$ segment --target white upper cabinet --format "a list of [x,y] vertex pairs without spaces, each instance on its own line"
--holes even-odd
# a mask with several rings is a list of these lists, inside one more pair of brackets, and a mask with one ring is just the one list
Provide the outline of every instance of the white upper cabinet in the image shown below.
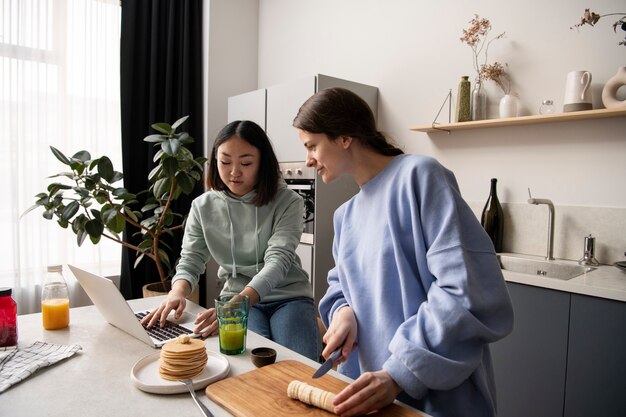
[[305,149],[300,141],[296,130],[293,126],[293,121],[301,105],[316,92],[316,76],[307,77],[273,86],[267,88],[267,127],[266,131],[274,147],[279,162],[291,162],[304,161],[306,154]]
[[228,123],[238,120],[249,120],[255,122],[266,131],[266,89],[259,89],[228,98]]

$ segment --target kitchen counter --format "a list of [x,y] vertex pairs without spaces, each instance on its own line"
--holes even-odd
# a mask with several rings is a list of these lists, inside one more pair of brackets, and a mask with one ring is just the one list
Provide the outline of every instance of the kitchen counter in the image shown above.
[[[36,341],[64,344],[79,344],[83,348],[76,355],[62,362],[43,369],[0,395],[0,416],[31,416],[64,417],[78,415],[94,417],[132,416],[169,417],[182,415],[191,416],[202,415],[188,393],[168,395],[160,395],[143,392],[134,386],[130,376],[131,369],[138,360],[159,350],[154,349],[107,323],[94,306],[71,308],[70,328],[48,332],[41,327],[41,313],[18,316],[18,346],[26,346]],[[245,355],[226,356],[230,364],[229,376],[238,375],[257,368],[251,362],[250,349],[260,346],[268,346],[277,350],[277,361],[294,359],[314,367],[318,366],[315,362],[254,333],[248,331],[247,348]],[[133,309],[150,309],[157,305],[162,297],[152,297],[129,301]],[[204,394],[204,389],[196,393],[217,417],[231,416],[209,400]],[[216,336],[206,339],[206,345],[209,350],[219,353],[218,340]],[[188,311],[195,313],[202,307],[188,306]],[[349,380],[338,373],[333,373],[338,379]]]
[[[573,293],[626,302],[626,272],[623,272],[613,265],[600,265],[594,270],[568,280],[564,280],[507,271],[503,271],[504,278],[508,282],[513,282],[540,287]],[[503,255],[539,260],[544,260],[544,257],[522,255],[511,253],[503,253]],[[555,260],[554,262],[574,265],[578,265],[577,261],[563,260]]]
[[[41,416],[52,417],[62,417],[83,415],[92,417],[143,416],[157,417],[188,416],[201,416],[200,411],[188,393],[162,395],[143,392],[134,386],[130,376],[133,365],[144,357],[158,351],[109,324],[105,320],[94,306],[71,308],[69,328],[48,332],[41,327],[41,313],[18,316],[18,347],[25,347],[37,341],[68,345],[79,344],[83,349],[70,358],[37,372],[0,395],[0,416],[23,417]],[[248,330],[246,352],[240,355],[226,356],[230,365],[229,377],[239,375],[256,369],[251,360],[250,352],[254,347],[265,346],[274,348],[277,352],[277,361],[296,360],[314,368],[319,367],[318,363]],[[128,301],[134,310],[155,308],[164,296]],[[203,389],[196,392],[200,399],[216,417],[232,416],[206,397]],[[206,348],[219,353],[218,336],[206,338]],[[202,311],[202,307],[188,304],[187,310],[193,314]],[[350,382],[348,378],[332,370],[330,374],[339,379]]]

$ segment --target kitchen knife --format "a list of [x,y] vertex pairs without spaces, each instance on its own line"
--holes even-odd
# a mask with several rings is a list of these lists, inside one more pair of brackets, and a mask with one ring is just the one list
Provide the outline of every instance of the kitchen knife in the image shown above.
[[337,348],[330,356],[317,370],[313,375],[312,378],[318,378],[326,374],[333,366],[334,362],[338,360],[341,356],[341,347]]

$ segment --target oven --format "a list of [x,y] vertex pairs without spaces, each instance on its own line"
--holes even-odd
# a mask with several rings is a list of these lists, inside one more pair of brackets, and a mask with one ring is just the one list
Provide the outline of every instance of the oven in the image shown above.
[[316,173],[314,167],[306,167],[305,162],[292,162],[288,163],[279,163],[282,176],[289,188],[299,194],[304,199],[304,208],[303,231],[301,239],[301,243],[309,244],[313,245],[314,241],[315,209],[315,177]]
[[301,261],[303,269],[307,272],[311,280],[313,276],[314,254],[315,209],[315,179],[316,173],[314,167],[306,167],[306,162],[291,162],[287,163],[279,163],[280,170],[283,178],[289,188],[299,194],[304,199],[304,207],[303,230],[299,246],[297,247],[296,252]]

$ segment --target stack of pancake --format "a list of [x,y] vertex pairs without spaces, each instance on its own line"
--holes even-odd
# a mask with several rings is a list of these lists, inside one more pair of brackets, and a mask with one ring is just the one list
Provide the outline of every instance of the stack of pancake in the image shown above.
[[204,340],[193,339],[186,335],[181,335],[176,340],[166,343],[161,350],[159,364],[159,374],[163,379],[177,381],[175,380],[190,379],[202,372],[208,360]]

